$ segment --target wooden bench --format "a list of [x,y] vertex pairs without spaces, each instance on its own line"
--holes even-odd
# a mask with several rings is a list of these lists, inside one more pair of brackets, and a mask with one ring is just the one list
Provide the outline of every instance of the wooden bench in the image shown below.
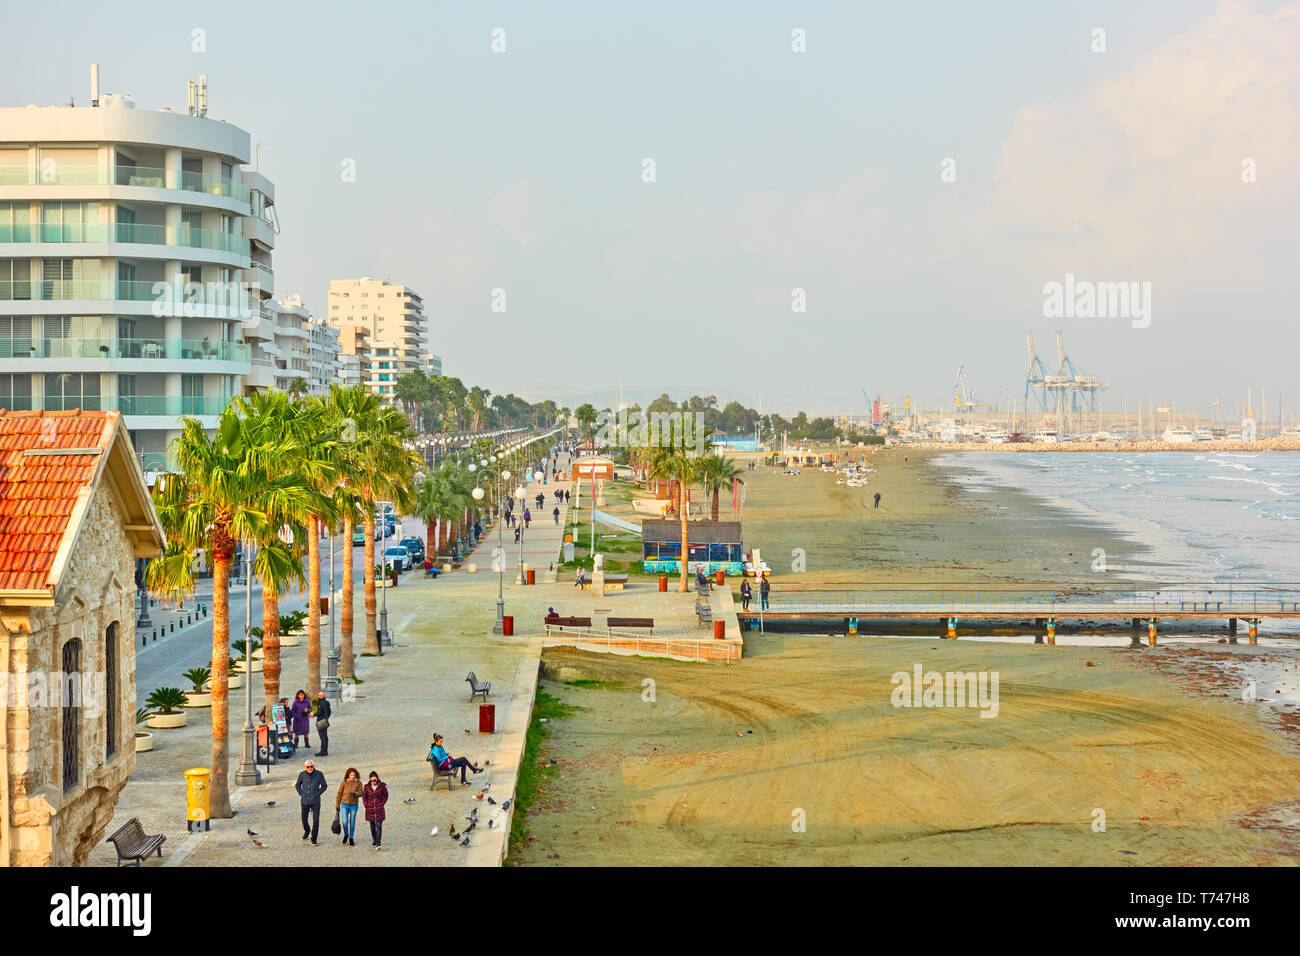
[[436,765],[431,757],[426,757],[426,762],[430,763],[433,770],[434,776],[429,789],[431,790],[435,789],[440,779],[446,779],[449,792],[453,789],[453,783],[456,775],[454,771],[450,770],[443,770]]
[[132,818],[105,841],[114,844],[117,856],[117,866],[121,866],[123,860],[134,860],[137,867],[141,865],[141,860],[156,850],[160,859],[162,855],[162,846],[166,839],[165,835],[149,835],[145,833],[138,818]]
[[552,627],[565,628],[590,628],[593,620],[589,617],[553,617],[545,620],[545,625],[548,636]]
[[695,612],[698,618],[699,625],[707,625],[712,623],[711,607],[708,603],[697,600],[695,607]]
[[607,628],[630,628],[653,629],[654,625],[654,618],[609,617],[606,622]]
[[482,696],[483,702],[487,703],[487,696],[491,688],[491,682],[480,682],[473,671],[470,671],[465,680],[470,683],[471,689],[470,701],[472,702],[475,696]]
[[[605,574],[605,585],[606,591],[619,591],[624,590],[628,582],[629,576],[626,574]],[[583,590],[590,590],[593,584],[592,576],[589,573],[584,579],[581,588]]]

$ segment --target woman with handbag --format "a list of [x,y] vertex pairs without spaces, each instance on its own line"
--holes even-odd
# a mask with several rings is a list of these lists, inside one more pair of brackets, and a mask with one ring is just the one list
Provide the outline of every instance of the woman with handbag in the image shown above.
[[381,781],[377,772],[371,770],[368,782],[362,790],[361,799],[365,809],[365,818],[369,822],[372,835],[372,846],[377,850],[382,850],[382,828],[385,817],[385,807],[388,797],[388,791],[386,785]]
[[359,802],[362,797],[364,787],[360,779],[359,771],[355,768],[348,768],[336,796],[336,820],[331,829],[336,834],[342,833],[342,845],[355,846],[354,834]]
[[302,746],[305,748],[310,746],[309,734],[312,712],[312,705],[306,694],[305,690],[300,689],[296,694],[287,717],[291,718],[291,729],[294,739],[295,750],[298,745],[298,738],[302,738]]

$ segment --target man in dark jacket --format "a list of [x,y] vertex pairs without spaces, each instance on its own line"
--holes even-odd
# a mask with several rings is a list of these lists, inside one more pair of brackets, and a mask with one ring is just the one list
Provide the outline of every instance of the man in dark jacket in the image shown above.
[[[304,770],[298,775],[295,785],[295,790],[300,796],[302,823],[304,831],[303,840],[310,838],[313,847],[317,845],[321,795],[328,789],[324,774],[315,769],[313,761],[307,760],[304,765]],[[310,829],[308,823],[309,814],[311,818]]]
[[761,581],[760,587],[761,607],[762,610],[768,610],[769,596],[771,588],[770,583],[765,575]]
[[328,731],[330,726],[331,706],[323,690],[317,693],[316,708],[316,726],[320,740],[320,750],[314,755],[319,756],[328,756],[328,746],[329,740]]

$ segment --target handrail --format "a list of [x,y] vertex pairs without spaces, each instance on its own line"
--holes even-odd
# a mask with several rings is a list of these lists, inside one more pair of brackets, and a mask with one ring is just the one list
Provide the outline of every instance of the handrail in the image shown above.
[[[608,628],[569,627],[560,625],[547,625],[544,641],[557,641],[561,646],[570,643],[612,647],[650,654],[656,653],[656,645],[663,648],[659,653],[702,660],[707,659],[740,660],[740,648],[732,642],[722,643],[702,640],[692,641],[662,637],[651,637],[644,634]],[[720,658],[715,654],[706,656],[701,653],[702,646],[725,649],[724,655]],[[673,651],[673,647],[685,648],[683,652]],[[553,639],[552,632],[556,632],[560,636]]]

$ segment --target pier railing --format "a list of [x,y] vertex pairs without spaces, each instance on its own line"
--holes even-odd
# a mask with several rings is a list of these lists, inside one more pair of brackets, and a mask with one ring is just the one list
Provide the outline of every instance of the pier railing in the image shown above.
[[[794,587],[772,589],[766,613],[771,615],[884,616],[891,612],[907,615],[932,613],[936,616],[1020,615],[1034,617],[1102,615],[1144,617],[1204,615],[1245,618],[1278,615],[1300,615],[1300,583],[1211,583],[1163,585],[1129,584],[1118,585],[1032,584],[989,587],[985,585],[886,586],[855,589],[834,589]],[[750,615],[758,610],[751,605]]]
[[742,655],[741,647],[737,643],[703,639],[693,640],[651,636],[645,633],[604,628],[591,628],[549,625],[542,640],[543,646],[575,646],[580,648],[625,650],[639,654],[695,660],[740,660]]

